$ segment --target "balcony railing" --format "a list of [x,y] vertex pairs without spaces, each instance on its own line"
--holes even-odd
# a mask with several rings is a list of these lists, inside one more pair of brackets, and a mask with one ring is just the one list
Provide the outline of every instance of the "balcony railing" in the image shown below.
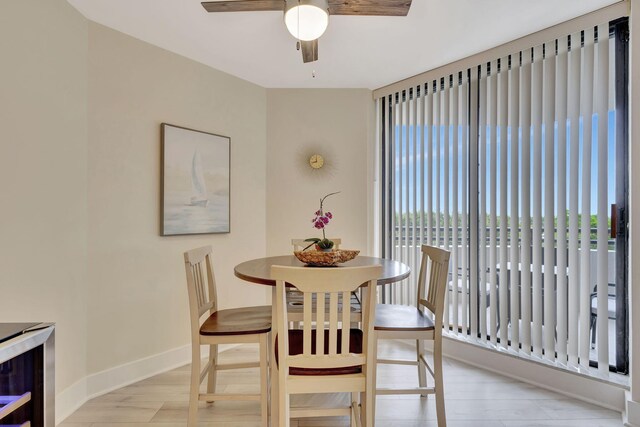
[[[494,266],[490,266],[491,254],[489,227],[485,231],[484,254],[481,245],[474,251],[462,236],[468,236],[460,226],[457,230],[458,240],[454,246],[454,227],[416,227],[405,225],[396,225],[392,234],[394,245],[389,248],[391,257],[407,264],[416,272],[419,268],[420,246],[423,242],[452,250],[452,259],[458,260],[449,264],[457,271],[450,271],[445,320],[449,335],[464,337],[494,344],[498,347],[509,347],[516,327],[519,338],[527,334],[538,335],[541,342],[545,323],[545,311],[550,309],[552,313],[565,311],[567,318],[563,325],[565,332],[560,336],[568,337],[570,327],[583,325],[579,340],[589,340],[589,365],[593,367],[598,365],[597,346],[606,345],[610,360],[614,361],[622,348],[618,344],[616,303],[613,303],[613,313],[607,313],[607,343],[599,343],[595,320],[597,316],[597,238],[592,238],[590,242],[588,273],[590,278],[587,291],[577,291],[587,295],[587,302],[576,301],[588,310],[588,322],[581,320],[580,311],[570,310],[571,299],[567,285],[571,266],[563,273],[558,271],[556,230],[554,230],[554,244],[553,265],[547,267],[543,262],[536,274],[532,265],[524,266],[519,262],[511,263],[512,234],[507,232],[507,262],[506,269],[501,268],[499,256]],[[416,290],[414,281],[410,278],[394,286],[387,286],[381,293],[381,301],[411,305],[415,304]],[[616,301],[615,239],[608,239],[607,244],[607,280],[610,285],[608,296],[611,300]],[[528,296],[523,291],[523,272],[529,272],[531,279],[535,274],[539,275],[537,290],[529,279]],[[545,273],[553,267],[552,281],[553,298],[545,298]],[[565,355],[559,361],[554,347],[554,355],[547,355],[546,360],[566,367],[571,365]],[[474,263],[479,269],[475,276],[470,270],[470,261],[473,256],[483,258],[482,262]],[[530,317],[525,322],[522,318],[523,304],[528,305]],[[559,329],[558,315],[553,315],[551,328]],[[562,295],[558,295],[558,278],[562,274],[563,280]],[[501,241],[497,232],[495,251],[499,253],[501,249]],[[534,348],[523,348],[521,342],[518,350],[529,355]],[[517,241],[518,251],[523,250],[520,228]],[[545,260],[542,246],[539,260]],[[596,236],[597,228],[591,228],[592,235]],[[555,346],[559,333],[554,332]],[[568,318],[570,313],[578,317]],[[472,284],[472,278],[476,278],[476,283]],[[429,235],[433,241],[427,242]]]

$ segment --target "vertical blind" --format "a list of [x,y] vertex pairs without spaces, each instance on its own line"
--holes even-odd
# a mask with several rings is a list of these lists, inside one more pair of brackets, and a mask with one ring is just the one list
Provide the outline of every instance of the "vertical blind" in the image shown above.
[[[615,246],[610,238],[609,207],[616,202],[614,189],[616,137],[616,49],[609,22],[568,35],[417,84],[377,98],[383,184],[381,199],[382,255],[404,262],[417,272],[421,243],[451,250],[450,272],[445,307],[445,333],[560,365],[587,368],[595,361],[601,373],[608,372],[615,335],[610,333],[611,294],[622,289],[616,285]],[[381,291],[382,302],[415,304],[415,283],[410,279]]]

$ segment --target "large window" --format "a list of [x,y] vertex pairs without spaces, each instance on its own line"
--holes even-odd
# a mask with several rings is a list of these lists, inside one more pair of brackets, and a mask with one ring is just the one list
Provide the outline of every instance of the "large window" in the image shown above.
[[[628,372],[627,295],[627,107],[627,20],[619,20],[569,35],[425,81],[377,99],[381,158],[381,227],[383,256],[406,262],[417,272],[421,243],[447,248],[452,252],[445,318],[446,334],[570,368]],[[380,295],[383,302],[415,304],[415,289],[412,280],[386,287]]]

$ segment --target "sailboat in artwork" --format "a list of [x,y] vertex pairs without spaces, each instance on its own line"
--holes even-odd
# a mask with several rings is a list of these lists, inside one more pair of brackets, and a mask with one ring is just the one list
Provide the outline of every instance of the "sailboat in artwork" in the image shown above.
[[202,164],[201,156],[198,150],[195,150],[192,160],[191,176],[192,182],[192,195],[190,199],[190,206],[199,206],[206,207],[209,202],[207,195],[206,184]]

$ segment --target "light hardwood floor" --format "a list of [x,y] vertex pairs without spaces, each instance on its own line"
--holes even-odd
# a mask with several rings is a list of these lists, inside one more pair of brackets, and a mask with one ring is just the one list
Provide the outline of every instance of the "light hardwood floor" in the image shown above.
[[[621,413],[605,409],[445,358],[444,372],[447,424],[451,427],[507,427],[536,426],[622,427]],[[186,427],[188,404],[189,365],[152,377],[89,401],[64,421],[60,427]],[[422,399],[418,396],[381,396],[377,398],[376,427],[436,427],[434,398]],[[255,402],[223,402],[206,406],[203,402],[198,412],[201,426],[220,427],[258,427],[260,418],[259,404]],[[219,391],[235,392],[249,390],[258,392],[259,384],[257,368],[233,372],[219,373]],[[418,382],[415,368],[408,366],[381,366],[378,371],[379,385],[407,383],[413,385]],[[346,427],[350,424],[345,418],[293,420],[292,427]],[[221,354],[222,361],[257,359],[257,346],[243,345]],[[380,346],[380,356],[396,355],[409,358],[412,347],[400,341],[392,342],[385,341]],[[330,403],[336,396],[310,396],[292,401],[294,406],[324,402]]]

